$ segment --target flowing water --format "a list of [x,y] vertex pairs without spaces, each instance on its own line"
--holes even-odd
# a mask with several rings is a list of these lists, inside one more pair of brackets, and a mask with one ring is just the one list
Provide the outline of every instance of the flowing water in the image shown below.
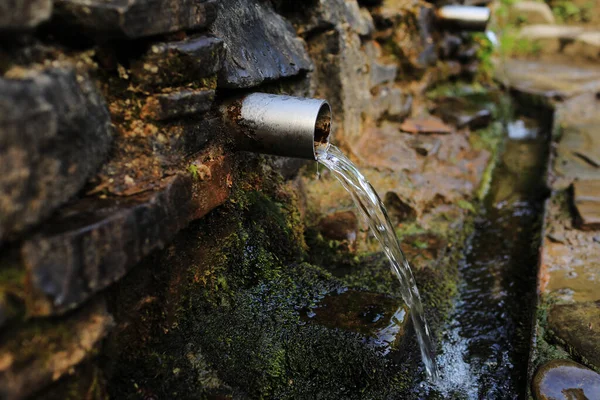
[[357,207],[366,220],[369,226],[382,247],[390,262],[392,271],[400,281],[402,298],[409,308],[414,328],[420,348],[422,359],[429,377],[436,381],[438,375],[434,346],[428,326],[424,318],[422,304],[417,286],[410,266],[402,251],[391,222],[384,206],[374,189],[357,168],[337,147],[331,145],[317,149],[317,160],[331,171],[338,180],[351,195]]
[[483,212],[476,221],[475,232],[467,244],[465,256],[458,267],[462,277],[454,313],[445,330],[438,361],[441,377],[435,385],[425,384],[422,398],[430,398],[433,392],[441,393],[443,398],[492,399],[517,399],[526,397],[527,372],[532,315],[534,308],[539,239],[545,189],[542,177],[545,169],[548,149],[547,138],[539,126],[532,125],[533,121],[520,119],[509,124],[504,153],[493,175],[490,191],[484,202]]

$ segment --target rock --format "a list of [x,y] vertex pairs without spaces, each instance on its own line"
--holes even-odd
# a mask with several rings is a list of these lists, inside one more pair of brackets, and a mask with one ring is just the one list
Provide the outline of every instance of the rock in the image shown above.
[[[584,181],[575,181],[573,185],[574,191],[574,202],[576,210],[578,214],[578,219],[577,224],[580,229],[587,230],[596,230],[600,229],[600,180],[588,180]],[[600,178],[600,170],[598,174]]]
[[571,400],[596,399],[600,398],[600,374],[569,360],[553,360],[540,367],[533,378],[532,389],[534,396],[536,400]]
[[600,90],[600,71],[596,68],[579,65],[578,66],[553,62],[545,62],[511,59],[506,61],[505,67],[497,71],[499,80],[507,82],[510,87],[518,92],[534,96],[538,104],[546,99],[566,99],[587,92],[592,92]]
[[383,124],[381,128],[373,127],[368,128],[362,135],[357,142],[351,145],[352,152],[359,158],[362,165],[381,169],[385,169],[397,172],[404,170],[410,171],[416,169],[419,164],[417,158],[415,151],[409,147],[407,143],[410,136],[402,133],[398,132],[396,127],[390,124]]
[[415,134],[450,133],[452,132],[452,128],[439,119],[434,117],[425,117],[423,118],[418,118],[408,119],[403,122],[400,127],[400,130],[410,133]]
[[600,294],[597,289],[600,284],[600,274],[598,274],[598,265],[600,265],[600,253],[589,249],[594,249],[599,245],[594,239],[598,232],[573,229],[570,211],[571,205],[566,193],[555,191],[550,199],[546,212],[545,225],[549,231],[558,241],[546,237],[543,241],[540,271],[539,289],[545,296],[549,295],[554,296],[558,294],[563,301],[582,303],[600,301]]
[[222,69],[225,58],[225,46],[222,40],[211,36],[201,35],[196,35],[180,41],[168,42],[153,44],[148,52],[138,60],[132,62],[131,73],[132,79],[146,87],[177,86],[190,83],[190,77],[193,76],[194,88],[216,89],[216,82],[199,79],[212,76]]
[[333,126],[340,132],[334,132],[350,142],[357,139],[363,130],[363,120],[362,116],[369,108],[371,99],[369,61],[366,55],[361,49],[362,42],[357,34],[349,30],[340,28],[311,36],[308,42],[309,52],[316,65],[311,81],[316,97],[328,99],[332,107],[334,122]]
[[30,29],[49,19],[52,13],[53,5],[53,0],[0,0],[0,30],[19,30]]
[[468,127],[473,130],[483,128],[489,125],[492,120],[492,114],[490,110],[485,108],[486,104],[478,104],[464,98],[452,97],[440,99],[433,111],[434,114],[440,117],[446,122],[454,125],[459,128]]
[[74,24],[82,29],[91,31],[98,34],[110,37],[125,37],[130,39],[192,29],[198,29],[208,26],[216,17],[216,0],[183,0],[179,1],[165,0],[55,0],[55,12],[62,22]]
[[292,25],[276,14],[268,3],[256,0],[220,0],[219,5],[219,14],[210,31],[225,41],[228,50],[224,63],[224,67],[219,76],[219,85],[226,88],[245,88],[257,86],[264,82],[294,76],[312,70],[312,63],[304,47],[303,41],[297,37]]
[[369,343],[378,349],[384,355],[399,347],[404,336],[411,323],[408,317],[409,310],[402,301],[381,294],[351,290],[338,294],[331,294],[325,297],[318,305],[307,312],[307,319],[312,323],[316,323],[327,327],[340,329],[358,333],[370,339]]
[[213,155],[210,161],[203,162],[206,156],[200,156],[185,173],[165,178],[155,190],[124,198],[85,198],[69,207],[64,209],[37,233],[26,240],[22,246],[21,255],[28,274],[29,315],[50,315],[59,314],[76,307],[99,291],[123,277],[128,270],[152,251],[163,246],[192,220],[200,218],[227,199],[231,185],[231,158]]
[[384,204],[393,222],[399,224],[416,220],[417,215],[417,211],[411,201],[403,199],[396,193],[391,191],[387,191],[383,199]]
[[548,325],[552,332],[581,358],[596,368],[600,370],[600,301],[598,302],[590,302],[560,305],[556,305],[551,308],[548,318]]
[[355,33],[363,37],[368,36],[373,32],[375,28],[371,14],[366,10],[360,8],[356,0],[315,0],[309,7],[303,6],[301,10],[295,9],[295,13],[286,14],[296,27],[299,35],[306,36],[313,33],[336,29],[346,26]]
[[450,59],[454,58],[457,54],[463,42],[463,40],[457,35],[446,32],[443,33],[443,38],[439,44],[438,44],[441,56],[444,59]]
[[593,62],[598,62],[600,59],[600,31],[590,31],[588,32],[582,32],[581,34],[577,35],[573,43],[564,48],[564,54],[568,57],[583,58]]
[[35,225],[76,194],[105,158],[112,139],[111,121],[104,101],[89,78],[70,69],[50,69],[19,80],[0,79],[0,157],[3,161],[0,167],[0,241]]
[[538,24],[555,24],[555,19],[551,9],[546,3],[533,1],[519,1],[510,5],[508,16],[508,23],[517,24],[523,22],[529,25]]
[[427,136],[420,135],[409,141],[408,145],[416,151],[419,155],[424,156],[432,156],[436,154],[441,146],[441,142],[439,138],[435,138]]
[[370,82],[371,88],[373,88],[387,82],[394,82],[398,72],[398,68],[397,64],[385,64],[377,61],[381,56],[381,50],[379,44],[374,41],[368,41],[363,47],[366,55],[371,61],[369,69],[370,71]]
[[575,41],[576,37],[585,31],[581,27],[562,25],[532,25],[526,26],[519,32],[519,38],[536,43],[540,53],[552,55],[563,52],[569,45]]
[[0,393],[3,399],[24,399],[44,388],[51,383],[72,372],[75,367],[85,359],[93,355],[102,340],[113,325],[112,317],[107,313],[105,305],[101,301],[96,301],[66,318],[50,322],[46,321],[34,320],[14,331],[0,346]]
[[403,72],[410,74],[412,78],[418,78],[428,66],[434,65],[437,60],[437,51],[432,34],[435,23],[435,15],[433,7],[424,3],[414,4],[391,1],[384,1],[382,6],[372,10],[373,17],[377,31],[372,35],[381,43],[393,44],[390,49],[402,66]]
[[358,221],[353,211],[344,211],[331,214],[321,219],[318,225],[318,229],[324,237],[331,240],[348,241],[352,243],[356,241],[358,232]]
[[146,99],[146,103],[141,111],[142,117],[157,120],[164,120],[174,118],[197,115],[207,111],[211,108],[215,95],[215,90],[193,90],[184,89],[170,93],[151,96]]
[[600,117],[596,111],[600,103],[593,93],[586,93],[568,100],[558,106],[555,115],[554,123],[556,136],[559,136],[556,148],[556,156],[553,161],[554,177],[552,187],[556,189],[563,189],[569,186],[576,180],[600,180],[600,131],[596,128],[600,122]]
[[372,90],[373,96],[370,105],[369,115],[376,119],[382,117],[389,120],[401,120],[410,115],[412,108],[413,98],[411,95],[407,94],[401,89],[396,87],[383,86]]

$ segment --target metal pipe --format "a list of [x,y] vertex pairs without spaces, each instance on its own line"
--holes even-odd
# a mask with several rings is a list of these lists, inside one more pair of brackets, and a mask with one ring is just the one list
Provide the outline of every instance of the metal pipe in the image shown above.
[[437,9],[436,13],[438,22],[443,26],[452,29],[474,31],[485,31],[491,15],[490,9],[486,7],[455,5],[447,5]]
[[254,93],[234,101],[226,106],[224,115],[233,127],[238,150],[254,152],[281,156],[316,160],[316,146],[326,146],[329,142],[329,137],[331,125],[331,109],[326,100],[294,97],[261,93]]

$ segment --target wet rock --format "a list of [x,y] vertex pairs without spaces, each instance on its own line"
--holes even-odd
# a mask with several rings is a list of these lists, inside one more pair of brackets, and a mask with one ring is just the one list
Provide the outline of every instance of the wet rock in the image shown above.
[[[578,228],[585,230],[595,230],[600,229],[600,180],[588,180],[584,181],[575,181],[573,185],[574,191],[574,202],[576,210],[578,214]],[[600,176],[600,170],[598,175]]]
[[390,124],[384,124],[381,128],[372,127],[367,129],[356,143],[352,146],[352,150],[360,160],[362,165],[383,169],[388,169],[392,171],[412,170],[416,169],[418,165],[418,161],[414,150],[410,148],[407,144],[408,135],[401,134],[396,127]]
[[221,0],[219,4],[219,14],[210,31],[217,36],[223,38],[227,46],[227,53],[224,63],[224,67],[219,76],[219,85],[228,88],[246,88],[259,85],[264,82],[297,75],[312,70],[312,63],[304,47],[303,41],[297,37],[292,25],[276,14],[268,3],[255,0]]
[[96,301],[66,318],[54,321],[41,321],[35,320],[16,330],[14,329],[3,338],[0,348],[0,393],[4,399],[20,399],[27,398],[51,383],[72,372],[77,365],[96,351],[100,342],[105,336],[113,325],[112,317],[106,312],[106,307],[102,302]]
[[318,225],[318,229],[325,238],[332,240],[348,241],[352,243],[356,241],[358,232],[358,221],[356,215],[351,211],[342,211],[327,216],[321,219]]
[[49,19],[52,12],[53,6],[52,0],[0,0],[0,30],[20,30],[33,28],[43,22]]
[[516,24],[520,23],[533,24],[555,24],[555,19],[551,9],[546,3],[531,1],[520,1],[510,5],[508,16],[508,23]]
[[222,68],[225,57],[225,46],[222,40],[211,36],[197,35],[179,41],[158,43],[151,46],[148,52],[138,60],[133,62],[131,69],[132,79],[146,87],[178,86],[189,82],[190,76],[194,77],[193,83],[196,87],[214,89],[216,82],[203,81],[199,78],[205,78],[215,74]]
[[409,311],[402,301],[385,295],[369,292],[364,292],[352,290],[348,290],[339,294],[331,294],[327,296],[314,308],[309,310],[307,314],[309,321],[331,328],[335,328],[355,332],[365,336],[369,339],[369,343],[376,347],[385,355],[393,349],[398,348],[410,324]]
[[87,77],[69,69],[51,69],[20,80],[0,79],[0,157],[3,161],[0,168],[0,239],[5,239],[12,234],[20,232],[36,224],[77,193],[83,186],[85,182],[96,170],[107,154],[112,135],[108,111],[94,84]]
[[545,224],[552,235],[560,240],[556,241],[546,237],[542,247],[539,290],[545,294],[559,294],[563,301],[580,303],[599,301],[600,297],[598,290],[600,283],[600,275],[597,267],[600,263],[600,253],[589,249],[594,249],[599,245],[594,239],[598,232],[573,229],[570,200],[565,191],[554,193],[549,202],[546,212]]
[[419,136],[408,142],[409,146],[413,148],[419,155],[424,156],[431,156],[436,154],[440,148],[441,144],[441,140],[437,138],[433,138],[426,136]]
[[424,117],[422,118],[418,118],[408,119],[403,122],[400,126],[400,130],[410,133],[415,134],[424,134],[445,133],[447,134],[452,132],[452,128],[444,123],[443,121],[438,118],[434,117]]
[[208,111],[211,107],[214,100],[215,94],[215,90],[190,90],[184,89],[175,92],[164,94],[160,94],[146,98],[146,103],[142,110],[142,117],[157,120],[163,120],[180,117],[190,116]]
[[96,293],[124,276],[127,271],[152,251],[163,246],[180,230],[192,220],[200,218],[227,199],[232,182],[230,159],[223,156],[213,157],[212,161],[203,162],[202,155],[190,171],[164,179],[156,190],[124,198],[86,198],[67,208],[62,209],[45,227],[24,242],[21,252],[23,261],[28,273],[29,313],[33,315],[47,315],[60,314],[79,305]]
[[417,216],[417,211],[414,205],[409,200],[403,199],[396,193],[391,191],[387,191],[385,195],[383,201],[386,208],[392,220],[398,224],[405,222],[409,222],[415,220]]
[[548,321],[549,327],[558,338],[562,341],[580,357],[596,368],[600,369],[600,302],[581,303],[560,305],[553,306],[549,313]]
[[63,22],[72,23],[86,30],[90,30],[95,33],[111,37],[119,37],[136,38],[185,30],[202,28],[207,26],[216,18],[216,0],[184,0],[180,1],[166,0],[156,0],[152,1],[136,0],[129,1],[119,0],[55,0],[55,13]]
[[600,374],[569,360],[553,360],[539,368],[534,377],[532,384],[533,393],[536,400],[556,400],[593,399],[600,398]]
[[433,111],[434,114],[440,117],[446,122],[454,125],[459,128],[468,127],[473,130],[483,128],[489,125],[492,120],[492,115],[491,111],[480,104],[470,102],[464,98],[452,97],[440,99]]

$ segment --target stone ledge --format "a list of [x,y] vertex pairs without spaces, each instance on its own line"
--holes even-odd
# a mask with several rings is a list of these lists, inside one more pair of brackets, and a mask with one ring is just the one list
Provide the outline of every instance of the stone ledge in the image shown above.
[[214,83],[203,82],[202,78],[207,78],[221,70],[225,57],[225,48],[223,40],[215,37],[203,35],[195,35],[180,41],[154,43],[147,53],[138,60],[133,62],[131,70],[132,79],[146,88],[184,85],[190,83],[196,88],[204,88],[215,89]]
[[28,296],[26,300],[28,313],[35,316],[56,315],[77,307],[96,293],[123,277],[130,268],[155,249],[163,247],[174,235],[191,221],[200,218],[227,199],[232,184],[231,157],[225,155],[211,156],[205,155],[196,159],[194,169],[163,179],[158,189],[123,198],[86,198],[62,210],[39,232],[24,242],[21,251],[22,260],[27,272]]
[[210,109],[214,100],[215,94],[215,90],[193,90],[183,89],[177,91],[148,97],[144,106],[141,111],[142,117],[157,120],[164,120],[204,113]]
[[111,37],[126,37],[131,39],[183,30],[196,29],[206,27],[216,19],[216,0],[91,0],[56,0],[56,14],[63,20],[95,33]]

